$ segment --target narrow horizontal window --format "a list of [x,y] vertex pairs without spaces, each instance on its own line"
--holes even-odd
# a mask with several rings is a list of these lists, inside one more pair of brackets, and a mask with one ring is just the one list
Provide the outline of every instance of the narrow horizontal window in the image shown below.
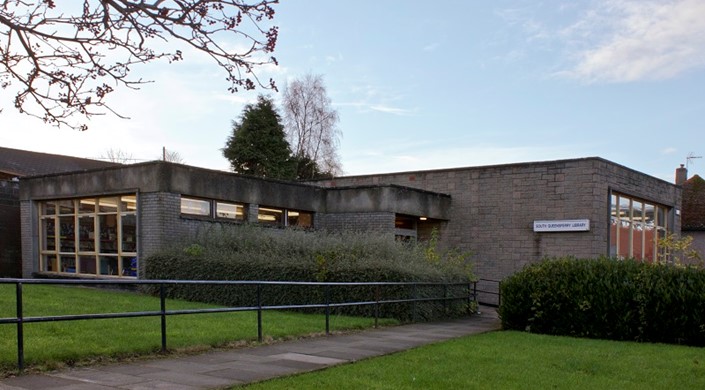
[[205,200],[181,197],[181,213],[183,214],[205,216],[211,216],[210,207],[210,202]]
[[244,205],[240,204],[227,203],[223,202],[216,202],[216,216],[219,218],[231,219],[233,220],[244,221],[246,218],[245,209]]
[[287,226],[293,227],[308,228],[313,227],[313,213],[310,212],[289,210],[287,213]]
[[280,209],[259,207],[258,212],[258,222],[265,224],[271,225],[282,226],[283,222],[284,210]]

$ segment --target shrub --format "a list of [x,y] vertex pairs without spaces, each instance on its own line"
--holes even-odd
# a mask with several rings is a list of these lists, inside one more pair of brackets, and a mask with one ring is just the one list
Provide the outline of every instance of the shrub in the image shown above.
[[501,285],[502,303],[499,310],[503,328],[558,335],[624,340],[677,343],[693,345],[705,345],[705,270],[646,263],[631,260],[562,258],[550,260],[528,266],[520,272],[505,279]]
[[[396,242],[390,237],[364,233],[304,232],[299,230],[274,230],[249,225],[214,228],[197,238],[196,242],[186,243],[183,248],[173,248],[151,256],[144,262],[146,279],[164,279],[164,280],[318,281],[318,282],[470,282],[469,259],[454,252],[439,251],[434,244],[410,245]],[[384,300],[416,297],[444,296],[443,286],[329,287],[328,294],[331,303],[353,301],[374,301],[379,294]],[[180,286],[167,289],[170,297],[235,306],[255,306],[257,291],[253,286]],[[415,310],[416,319],[431,319],[444,315],[466,313],[467,301],[455,301],[447,306],[438,302],[381,305],[381,315],[408,321]],[[266,285],[262,290],[262,305],[325,303],[325,287]],[[345,314],[374,315],[374,306],[345,307]],[[450,297],[467,293],[467,287],[453,287],[447,293]],[[426,255],[429,245],[434,245],[434,252],[439,254],[432,263]]]

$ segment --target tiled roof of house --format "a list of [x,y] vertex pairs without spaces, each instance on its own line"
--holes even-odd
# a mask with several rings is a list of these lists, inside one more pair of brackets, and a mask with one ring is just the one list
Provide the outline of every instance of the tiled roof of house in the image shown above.
[[8,177],[17,177],[32,176],[64,172],[78,171],[111,167],[118,165],[117,163],[53,154],[42,153],[23,150],[0,147],[0,175]]
[[695,175],[683,183],[682,213],[681,226],[682,230],[705,230],[705,179]]

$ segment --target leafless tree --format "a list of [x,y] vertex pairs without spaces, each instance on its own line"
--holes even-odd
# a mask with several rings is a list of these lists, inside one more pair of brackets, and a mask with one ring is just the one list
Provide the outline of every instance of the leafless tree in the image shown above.
[[130,163],[134,161],[133,155],[126,152],[120,149],[115,149],[111,148],[106,151],[104,155],[101,155],[101,159],[104,159],[113,162],[122,164],[126,164]]
[[315,163],[320,171],[332,175],[340,174],[342,169],[338,152],[339,143],[342,133],[338,127],[339,117],[337,111],[333,108],[321,75],[307,74],[302,78],[291,81],[286,85],[283,95],[284,119],[287,138],[292,148],[293,154],[301,161],[307,159]]
[[168,162],[182,164],[186,161],[184,159],[179,152],[169,150],[164,147],[163,146],[162,153],[162,160]]
[[[130,72],[135,65],[162,59],[172,62],[183,60],[183,51],[169,48],[164,42],[173,42],[207,55],[226,72],[230,92],[253,89],[257,86],[276,89],[274,81],[261,82],[253,72],[256,67],[267,64],[276,64],[276,58],[267,55],[275,50],[278,34],[277,26],[264,27],[276,14],[272,6],[279,0],[104,0],[62,1],[60,6],[56,0],[0,0],[0,87],[11,90],[14,95],[14,106],[21,112],[37,117],[56,126],[65,125],[83,130],[87,128],[84,122],[90,116],[114,111],[106,104],[106,98],[118,85],[134,89],[149,81],[130,77]],[[235,52],[227,47],[242,43],[244,48]],[[86,118],[80,121],[69,120],[75,113]]]

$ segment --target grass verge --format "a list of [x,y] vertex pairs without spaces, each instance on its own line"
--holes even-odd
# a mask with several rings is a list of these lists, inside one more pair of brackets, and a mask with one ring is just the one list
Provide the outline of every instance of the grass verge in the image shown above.
[[[26,323],[24,327],[25,366],[31,370],[42,370],[107,361],[122,360],[158,353],[161,345],[160,317],[135,318]],[[158,311],[160,306],[158,298],[131,292],[102,290],[90,288],[40,285],[23,285],[24,317],[74,314]],[[167,344],[170,352],[185,352],[198,351],[213,347],[225,347],[257,341],[257,321],[255,312],[223,313],[167,316]],[[325,316],[279,311],[264,311],[263,316],[263,334],[266,341],[305,336],[325,332]],[[0,324],[0,377],[17,372],[17,328],[15,324]],[[339,331],[373,327],[374,319],[332,315],[331,320],[331,331]],[[16,305],[14,285],[0,285],[0,318],[14,318]],[[167,299],[166,310],[216,307],[211,305]],[[391,320],[380,320],[380,324],[387,325],[395,322]]]
[[408,351],[306,374],[278,379],[247,386],[248,389],[293,389],[297,388],[378,389],[551,389],[705,389],[705,349],[674,345],[621,342],[540,335],[507,331],[481,334],[423,347]]

